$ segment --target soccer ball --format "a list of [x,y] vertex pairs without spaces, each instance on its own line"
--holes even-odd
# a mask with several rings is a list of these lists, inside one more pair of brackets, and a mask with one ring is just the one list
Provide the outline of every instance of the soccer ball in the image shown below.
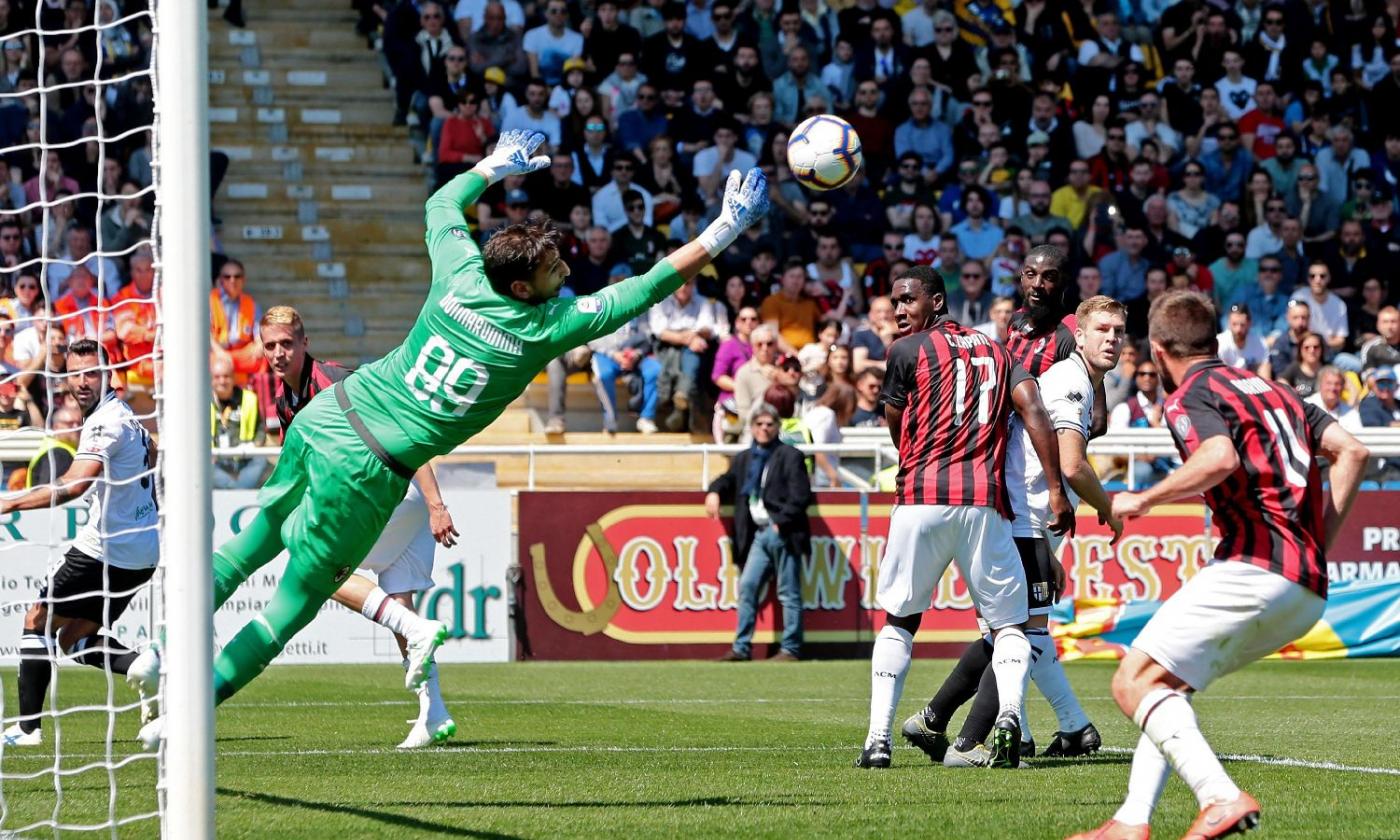
[[862,163],[861,141],[853,127],[843,119],[830,115],[816,115],[802,122],[794,131],[788,140],[787,157],[789,168],[800,183],[812,189],[822,191],[839,188],[850,181],[858,171]]

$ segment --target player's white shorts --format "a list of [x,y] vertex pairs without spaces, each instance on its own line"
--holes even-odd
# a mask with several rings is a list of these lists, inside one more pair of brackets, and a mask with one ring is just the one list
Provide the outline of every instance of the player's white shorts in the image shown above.
[[432,574],[436,547],[429,525],[429,515],[424,498],[415,481],[410,483],[405,498],[394,510],[383,532],[359,568],[360,572],[369,571],[376,573],[379,588],[390,594],[427,590],[433,586]]
[[1240,561],[1221,561],[1205,567],[1160,607],[1131,645],[1197,690],[1204,690],[1212,681],[1271,653],[1305,635],[1323,614],[1325,600],[1306,588],[1268,570]]
[[993,508],[958,505],[896,505],[891,514],[889,535],[879,570],[876,600],[880,607],[892,615],[903,617],[929,610],[936,587],[950,562],[955,559],[979,612],[992,630],[1026,622],[1028,615],[1025,578],[1022,563],[1012,537],[1012,525]]

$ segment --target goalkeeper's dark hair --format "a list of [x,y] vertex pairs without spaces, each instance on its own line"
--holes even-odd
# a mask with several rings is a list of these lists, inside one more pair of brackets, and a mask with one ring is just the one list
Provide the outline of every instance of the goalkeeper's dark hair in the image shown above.
[[552,253],[559,252],[559,232],[547,221],[511,225],[498,232],[488,240],[482,252],[484,267],[490,286],[499,294],[506,297],[512,297],[510,290],[513,283],[517,281],[529,282],[545,258]]
[[936,314],[941,314],[947,311],[947,295],[945,282],[941,274],[928,265],[915,265],[900,273],[894,280],[913,279],[919,282],[926,296],[940,295],[944,296],[944,304]]
[[101,367],[107,367],[108,361],[105,352],[100,343],[93,339],[85,338],[68,343],[67,356],[96,356]]

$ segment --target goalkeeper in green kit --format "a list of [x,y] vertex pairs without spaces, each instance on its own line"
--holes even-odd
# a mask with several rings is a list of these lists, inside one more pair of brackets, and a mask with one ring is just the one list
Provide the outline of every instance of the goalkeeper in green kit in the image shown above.
[[[424,307],[403,345],[313,398],[287,430],[280,460],[259,496],[261,513],[214,554],[216,610],[246,578],[286,547],[290,557],[285,575],[268,605],[225,646],[215,661],[215,703],[224,702],[259,674],[363,560],[404,495],[414,471],[434,457],[447,453],[489,425],[549,363],[563,352],[611,332],[674,292],[732,243],[743,230],[768,213],[768,187],[761,171],[729,175],[719,217],[694,240],[659,262],[647,272],[591,295],[565,299],[556,297],[570,271],[559,254],[557,234],[546,226],[514,225],[494,235],[482,251],[474,241],[462,213],[492,184],[509,175],[533,172],[550,165],[548,156],[532,156],[546,138],[541,132],[505,131],[492,154],[435,193],[425,205],[426,238],[433,274]],[[409,649],[409,688],[424,680],[441,635]],[[140,738],[151,749],[164,734],[164,717],[142,728]]]

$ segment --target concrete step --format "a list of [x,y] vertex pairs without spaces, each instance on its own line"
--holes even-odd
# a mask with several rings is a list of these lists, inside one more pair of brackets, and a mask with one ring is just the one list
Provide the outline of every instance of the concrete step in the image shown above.
[[[234,101],[224,103],[219,100],[220,92],[211,93],[209,115],[210,125],[242,125],[246,131],[260,125],[265,133],[267,126],[285,123],[292,131],[295,127],[316,125],[327,128],[327,133],[337,137],[356,136],[362,127],[383,126],[392,128],[393,102],[388,96],[367,98],[362,100],[327,100],[324,96],[314,103],[256,106]],[[400,129],[403,137],[407,138],[407,129]],[[213,129],[220,138],[226,135]]]
[[248,171],[258,163],[275,164],[279,169],[288,162],[299,162],[304,166],[322,164],[333,167],[336,173],[365,171],[384,176],[391,174],[400,177],[421,173],[421,166],[413,164],[406,144],[364,143],[335,143],[310,141],[297,137],[289,137],[287,143],[271,144],[264,140],[248,145],[225,142],[213,145],[215,149],[229,155],[232,163],[238,164],[238,172]]

